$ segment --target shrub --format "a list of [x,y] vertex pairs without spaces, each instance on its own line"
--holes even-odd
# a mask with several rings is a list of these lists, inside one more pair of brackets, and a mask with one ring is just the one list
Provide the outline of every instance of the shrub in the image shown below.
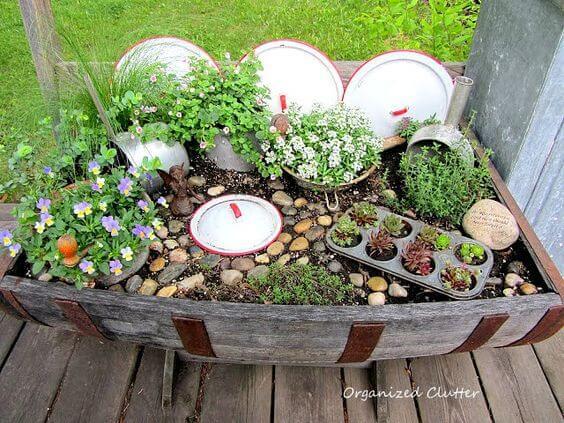
[[288,266],[274,264],[270,266],[267,273],[255,278],[250,278],[249,283],[253,288],[257,290],[262,301],[277,304],[320,305],[326,305],[343,304],[346,300],[346,296],[353,292],[353,286],[342,282],[338,276],[329,274],[324,268],[312,265],[302,265],[294,263]]

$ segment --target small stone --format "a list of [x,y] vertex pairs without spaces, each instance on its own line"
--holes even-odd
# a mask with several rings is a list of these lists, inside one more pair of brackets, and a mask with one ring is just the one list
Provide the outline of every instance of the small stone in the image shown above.
[[318,241],[313,244],[313,250],[320,253],[325,251],[326,250],[326,246],[324,242],[322,241]]
[[399,297],[404,298],[408,296],[408,294],[407,290],[397,283],[391,283],[388,289],[388,294],[392,297]]
[[176,285],[171,285],[163,288],[158,291],[157,294],[158,297],[163,297],[167,298],[172,296],[177,292],[178,288]]
[[285,216],[283,220],[283,225],[286,226],[294,226],[296,223],[296,221],[294,217],[289,216]]
[[181,248],[186,248],[192,245],[191,239],[190,236],[185,234],[186,235],[181,235],[177,240]]
[[287,253],[287,254],[282,255],[277,261],[277,264],[279,264],[283,266],[287,264],[290,260],[291,259],[291,255]]
[[378,276],[368,278],[367,285],[372,291],[377,292],[386,292],[388,288],[388,284],[386,280],[382,277]]
[[329,271],[333,273],[338,273],[342,271],[343,269],[343,267],[341,263],[337,261],[333,260],[334,261],[329,262],[328,267],[327,265]]
[[503,280],[501,278],[497,277],[489,277],[488,279],[487,277],[485,284],[491,286],[500,286],[503,284]]
[[330,227],[333,222],[331,216],[327,215],[322,215],[324,216],[319,216],[317,219],[317,221],[319,225],[328,227],[329,225]]
[[221,270],[231,269],[231,262],[228,258],[224,259],[220,260],[220,262],[219,266]]
[[284,232],[280,234],[277,240],[285,244],[289,243],[292,239],[292,236],[288,233]]
[[232,270],[233,269],[238,270],[242,272],[245,272],[250,270],[255,267],[254,259],[253,261],[252,259],[245,257],[236,257],[231,263]]
[[311,211],[315,211],[319,214],[322,215],[327,214],[328,211],[324,203],[319,202],[319,203],[308,204],[308,209]]
[[298,210],[294,207],[288,206],[284,206],[281,210],[284,215],[289,216],[293,216],[297,214],[298,212]]
[[300,197],[301,198],[297,198],[294,202],[294,206],[298,208],[300,208],[308,204],[308,202],[306,198]]
[[354,291],[355,295],[360,296],[362,298],[366,298],[366,293],[363,289],[359,288],[354,288]]
[[397,195],[395,191],[391,189],[386,189],[382,191],[382,196],[387,200],[395,200],[397,197]]
[[163,253],[163,244],[161,241],[155,240],[149,245],[149,249],[158,253],[161,254]]
[[384,305],[386,301],[386,298],[384,294],[380,292],[374,292],[368,295],[368,304],[373,306],[376,305]]
[[232,269],[226,269],[228,270],[223,270],[220,275],[220,278],[223,283],[227,285],[235,285],[243,281],[243,273],[238,270]]
[[130,293],[134,293],[137,292],[143,283],[143,279],[138,275],[134,275],[128,279],[125,286],[126,291]]
[[284,186],[282,182],[278,179],[273,179],[275,180],[269,180],[267,184],[269,187],[270,188],[274,190],[283,190],[284,188]]
[[165,268],[159,275],[158,282],[162,284],[167,284],[181,275],[188,267],[188,265],[184,263],[172,263]]
[[201,258],[203,257],[205,253],[204,252],[200,247],[196,246],[193,246],[189,248],[190,255],[194,258]]
[[53,275],[47,272],[42,274],[38,277],[38,280],[44,282],[48,282],[52,280],[53,279]]
[[188,261],[189,257],[189,256],[185,249],[179,248],[174,249],[169,255],[169,258],[170,262],[175,263],[184,263]]
[[255,257],[255,262],[261,264],[266,264],[270,263],[270,259],[268,254],[264,253],[265,254],[261,254]]
[[309,246],[309,241],[304,237],[299,237],[292,241],[290,245],[289,250],[292,251],[301,251],[305,250],[310,247]]
[[163,243],[166,248],[170,250],[174,250],[175,248],[179,247],[179,243],[176,240],[172,239],[168,239],[163,242]]
[[523,283],[519,288],[520,292],[525,295],[529,295],[536,294],[538,291],[537,287],[534,285],[530,283]]
[[506,206],[492,199],[484,199],[478,201],[467,211],[462,220],[462,227],[472,238],[485,244],[493,250],[502,250],[507,248],[517,241],[519,234],[519,227],[514,217]]
[[309,211],[305,210],[301,210],[299,213],[299,214],[297,217],[302,220],[312,217],[312,213]]
[[113,285],[108,288],[109,291],[118,292],[125,292],[123,286],[122,288],[121,284],[118,283]]
[[305,237],[310,241],[314,241],[319,239],[322,238],[325,232],[322,226],[314,226],[314,227],[310,229],[305,233]]
[[512,288],[505,288],[503,291],[503,295],[507,297],[515,296],[515,290]]
[[151,263],[149,267],[150,271],[153,272],[157,272],[161,270],[165,267],[166,262],[164,258],[163,257],[159,257],[154,260]]
[[333,223],[337,223],[340,218],[345,214],[341,212],[338,212],[333,215]]
[[173,220],[169,222],[168,227],[170,233],[175,234],[181,232],[185,225],[185,223],[181,221],[177,220]]
[[507,272],[510,273],[515,273],[521,275],[522,275],[526,272],[526,268],[522,261],[513,261],[508,264],[507,268]]
[[284,245],[281,241],[276,241],[269,245],[267,249],[267,253],[271,256],[276,256],[280,254],[284,251]]
[[142,284],[138,291],[139,294],[144,295],[150,296],[154,295],[156,291],[158,286],[157,282],[152,279],[145,279]]
[[161,239],[165,239],[168,237],[169,231],[167,227],[163,226],[161,228],[156,231],[156,235]]
[[364,277],[362,274],[358,273],[351,273],[350,275],[349,273],[349,278],[352,284],[355,286],[360,288],[363,287],[364,283]]
[[287,194],[283,191],[277,191],[273,194],[272,198],[272,202],[277,205],[282,206],[292,206],[293,204],[293,199]]
[[308,265],[310,260],[308,256],[304,256],[299,258],[296,261],[297,264],[302,265]]
[[206,254],[200,261],[200,265],[206,267],[213,268],[218,265],[221,259],[221,256],[217,254]]
[[202,273],[198,273],[198,274],[190,276],[191,277],[181,279],[177,284],[179,288],[188,290],[189,289],[193,289],[198,286],[202,286],[204,284],[205,278],[203,274]]
[[520,285],[524,282],[522,278],[517,274],[513,273],[509,273],[505,276],[504,283],[506,287],[514,288]]
[[405,216],[414,219],[418,218],[417,217],[416,213],[413,210],[409,209],[410,210],[406,210],[404,213]]
[[190,186],[197,187],[201,187],[205,185],[206,179],[202,176],[195,175],[197,176],[192,176],[188,179],[188,183]]
[[252,269],[248,272],[248,277],[253,277],[257,278],[264,275],[268,273],[268,266],[263,265],[259,265]]
[[208,195],[213,197],[218,196],[225,192],[226,189],[223,185],[219,185],[209,188],[207,192],[208,194]]

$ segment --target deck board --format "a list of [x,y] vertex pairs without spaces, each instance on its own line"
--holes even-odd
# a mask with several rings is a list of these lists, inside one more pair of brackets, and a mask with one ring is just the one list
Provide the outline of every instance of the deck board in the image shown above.
[[0,311],[0,369],[1,369],[7,357],[10,352],[12,347],[24,325],[24,322],[17,319],[5,313]]
[[538,359],[543,369],[545,375],[554,395],[558,402],[561,410],[564,409],[564,374],[562,368],[562,362],[564,355],[564,331],[560,331],[559,333],[543,342],[532,345],[535,351]]
[[[376,421],[376,411],[375,407],[376,403],[373,398],[363,397],[361,393],[359,396],[353,395],[349,398],[345,399],[348,419],[348,423],[359,423]],[[370,379],[370,374],[368,369],[360,368],[352,368],[348,367],[343,369],[345,391],[351,388],[356,392],[370,392],[373,388]]]

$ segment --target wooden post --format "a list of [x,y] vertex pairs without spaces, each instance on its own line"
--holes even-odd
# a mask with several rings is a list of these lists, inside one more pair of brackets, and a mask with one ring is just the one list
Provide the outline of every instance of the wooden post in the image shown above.
[[53,117],[54,126],[59,120],[59,96],[56,69],[56,65],[61,55],[61,46],[55,29],[55,25],[50,0],[19,0],[20,9],[28,41],[32,55],[40,88],[45,101],[49,110]]

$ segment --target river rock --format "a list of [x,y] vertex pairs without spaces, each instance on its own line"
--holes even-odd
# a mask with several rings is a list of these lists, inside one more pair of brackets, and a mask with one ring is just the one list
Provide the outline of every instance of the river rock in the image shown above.
[[374,276],[376,277],[372,277],[367,281],[367,285],[372,291],[377,292],[386,292],[388,288],[388,284],[387,282],[383,277],[379,276]]
[[196,246],[192,246],[189,248],[189,252],[192,257],[197,259],[200,258],[204,257],[205,253],[204,252],[200,247]]
[[223,185],[219,185],[209,188],[207,192],[208,194],[208,195],[213,197],[218,196],[225,192],[226,189]]
[[350,275],[349,273],[349,278],[352,284],[355,286],[360,288],[363,287],[364,283],[364,277],[362,274],[358,273],[351,273]]
[[255,258],[255,262],[261,264],[266,264],[270,263],[270,259],[268,254],[264,253],[264,254],[257,255]]
[[185,223],[181,221],[177,220],[173,220],[169,222],[168,227],[170,233],[175,234],[181,232],[184,227]]
[[519,261],[513,261],[508,264],[507,268],[507,272],[510,273],[515,273],[521,275],[525,274],[526,270],[526,268],[523,262]]
[[143,279],[138,275],[132,275],[127,281],[125,287],[126,291],[130,293],[134,293],[137,292],[143,283]]
[[322,241],[318,241],[313,244],[313,250],[320,253],[325,251],[326,250],[326,246],[324,242]]
[[193,187],[201,187],[205,185],[206,180],[203,176],[195,175],[196,176],[191,176],[188,180],[188,184]]
[[165,267],[166,263],[165,259],[163,257],[159,257],[154,260],[151,263],[149,267],[149,270],[152,272],[157,272],[161,270]]
[[322,226],[314,226],[314,227],[310,229],[305,233],[305,237],[310,241],[314,241],[319,239],[322,238],[325,232]]
[[203,274],[202,273],[198,273],[187,278],[184,278],[177,282],[177,286],[182,289],[192,289],[198,286],[202,286],[205,280],[205,278]]
[[503,280],[501,278],[497,277],[490,277],[486,279],[485,284],[491,286],[500,286],[503,284]]
[[294,207],[288,206],[284,206],[281,210],[284,215],[289,216],[293,216],[297,214],[298,212],[298,210]]
[[164,297],[166,298],[171,297],[178,291],[178,287],[175,285],[171,285],[163,288],[158,291],[156,295],[159,297]]
[[191,239],[190,236],[185,234],[186,235],[181,235],[177,240],[181,248],[186,248],[192,245]]
[[308,256],[304,256],[299,258],[296,261],[297,264],[302,265],[308,265],[310,260]]
[[386,298],[384,294],[380,292],[374,292],[368,295],[368,304],[373,306],[378,305],[384,305],[386,301]]
[[254,259],[253,261],[252,259],[245,257],[236,257],[231,263],[232,270],[233,269],[238,270],[242,272],[245,272],[250,270],[255,267]]
[[512,288],[506,288],[502,290],[504,296],[509,297],[515,296],[515,290]]
[[537,287],[534,285],[530,283],[524,283],[519,286],[519,288],[520,292],[525,295],[529,295],[536,294],[538,291]]
[[220,278],[223,283],[227,285],[235,285],[243,281],[243,273],[238,270],[232,269],[226,269],[228,270],[223,270],[220,275]]
[[211,268],[215,268],[213,267],[217,266],[221,259],[221,256],[217,254],[206,254],[200,261],[200,265],[205,266]]
[[184,263],[172,263],[165,268],[159,275],[158,282],[162,284],[168,284],[174,279],[180,276],[188,267],[188,265]]
[[163,243],[166,248],[170,250],[174,250],[175,248],[179,247],[179,244],[176,240],[172,239],[166,239]]
[[152,244],[149,245],[149,249],[158,253],[161,254],[163,253],[163,243],[160,241],[156,240],[150,243]]
[[408,296],[408,294],[407,290],[397,283],[391,283],[388,289],[388,294],[392,297],[397,297],[404,298]]
[[519,234],[519,229],[516,220],[508,209],[502,204],[494,200],[488,199],[484,199],[475,203],[464,216],[462,221],[462,225],[465,231],[474,239],[482,242],[494,250],[502,250],[507,248],[517,241]]
[[391,200],[395,200],[397,197],[397,195],[395,191],[391,189],[386,189],[382,191],[382,194],[383,198],[390,201]]
[[328,227],[329,225],[330,227],[333,222],[331,216],[327,215],[322,215],[324,216],[319,216],[317,219],[317,221],[319,225]]
[[263,265],[259,265],[249,271],[247,275],[249,276],[247,277],[255,277],[257,278],[264,275],[268,273],[268,266]]
[[267,253],[271,256],[276,256],[280,254],[284,251],[284,247],[285,248],[283,243],[279,241],[275,241],[267,247]]
[[52,280],[53,279],[53,275],[47,272],[44,272],[46,273],[42,273],[39,277],[38,275],[38,280],[44,282],[48,282]]
[[279,235],[279,236],[277,240],[285,244],[289,243],[292,239],[292,237],[289,233],[283,232]]
[[307,219],[311,217],[312,217],[312,213],[309,211],[305,210],[301,210],[299,213],[299,214],[297,217],[302,220]]
[[292,251],[301,251],[305,250],[309,248],[309,241],[304,237],[299,237],[292,241],[290,245],[289,250]]
[[270,188],[274,190],[283,190],[284,188],[284,186],[282,182],[278,179],[273,179],[275,180],[269,180],[267,184],[269,187]]
[[290,216],[284,216],[283,221],[283,225],[286,226],[293,226],[296,224],[296,220],[294,217]]
[[525,281],[517,274],[513,273],[509,273],[505,275],[504,283],[506,287],[514,288],[522,284]]
[[165,226],[163,226],[155,232],[158,238],[162,239],[166,239],[168,237],[169,231],[167,227]]
[[341,263],[335,260],[334,260],[330,262],[329,263],[327,267],[330,272],[334,273],[338,273],[342,271],[343,269],[343,267]]
[[293,199],[287,194],[283,191],[277,191],[273,194],[272,198],[272,202],[277,205],[282,206],[292,206],[293,204]]
[[308,204],[308,202],[306,198],[300,197],[301,198],[297,198],[294,202],[294,206],[298,208],[300,208]]
[[170,251],[169,258],[170,262],[175,263],[184,263],[188,261],[189,257],[188,253],[184,249],[180,248],[176,248],[176,249],[171,252]]
[[121,284],[118,283],[113,285],[108,288],[109,291],[118,292],[125,292],[123,286],[122,288]]
[[150,296],[154,295],[158,287],[158,286],[157,282],[152,279],[145,279],[142,284],[138,291],[139,294],[144,295]]
[[287,253],[279,257],[279,258],[276,263],[283,266],[287,264],[290,260],[291,259],[291,255]]

